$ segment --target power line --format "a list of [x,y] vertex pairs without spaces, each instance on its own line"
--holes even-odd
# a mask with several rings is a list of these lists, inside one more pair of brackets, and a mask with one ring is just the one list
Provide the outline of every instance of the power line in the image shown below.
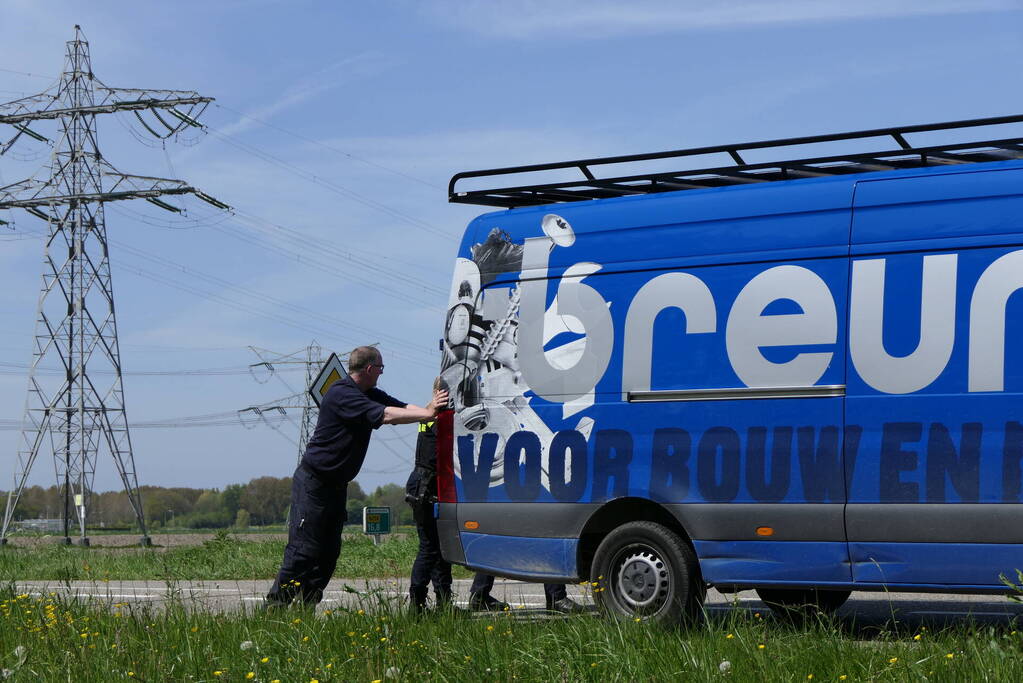
[[214,104],[215,107],[231,112],[243,118],[273,129],[290,136],[316,145],[353,160],[363,163],[399,176],[423,185],[432,189],[444,190],[444,187],[430,182],[404,172],[367,159],[362,158],[334,147],[323,142],[284,128],[277,125],[251,116],[221,104]]
[[427,222],[409,215],[401,211],[364,196],[348,188],[321,177],[292,164],[271,153],[259,149],[248,143],[243,142],[234,137],[207,126],[206,130],[227,144],[269,163],[289,171],[310,182],[369,207],[380,211],[420,229],[424,230],[442,238],[453,241],[457,239],[454,234],[436,227]]

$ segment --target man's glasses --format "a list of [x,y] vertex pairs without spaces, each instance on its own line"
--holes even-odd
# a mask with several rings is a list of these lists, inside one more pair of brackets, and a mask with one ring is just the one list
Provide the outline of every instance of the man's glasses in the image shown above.
[[376,367],[383,371],[385,366],[383,365],[385,364],[370,364],[370,367]]

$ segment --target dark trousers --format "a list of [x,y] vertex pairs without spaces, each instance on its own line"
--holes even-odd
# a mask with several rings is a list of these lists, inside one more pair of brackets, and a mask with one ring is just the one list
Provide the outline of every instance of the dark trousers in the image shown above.
[[[485,596],[489,596],[494,584],[494,576],[487,574],[476,572],[470,588],[470,599],[474,597],[481,598]],[[565,584],[557,584],[545,583],[544,587],[546,599],[548,603],[556,602],[567,597],[567,592]]]
[[341,547],[341,529],[347,517],[346,506],[347,483],[333,484],[323,481],[301,464],[293,476],[288,538],[280,571],[266,599],[269,604],[287,605],[297,598],[304,604],[312,606],[320,602],[324,591],[334,572]]
[[432,581],[437,605],[450,603],[452,598],[452,583],[451,564],[445,561],[441,555],[439,538],[436,521],[432,513],[432,505],[425,505],[414,508],[419,543],[418,552],[412,567],[410,586],[410,600],[414,606],[425,607],[430,582]]

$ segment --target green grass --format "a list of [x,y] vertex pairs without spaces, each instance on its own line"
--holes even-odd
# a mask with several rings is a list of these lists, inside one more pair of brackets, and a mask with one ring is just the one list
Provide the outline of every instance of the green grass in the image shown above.
[[641,622],[607,620],[594,616],[544,620],[508,613],[472,619],[446,614],[414,619],[383,599],[368,598],[361,611],[356,608],[315,615],[307,611],[215,614],[173,603],[161,610],[122,604],[109,608],[47,596],[18,595],[0,590],[0,667],[12,670],[17,680],[129,681],[418,681],[427,680],[624,681],[647,680],[742,681],[781,680],[796,681],[1023,680],[1023,635],[1010,628],[979,627],[968,623],[948,629],[910,633],[884,629],[857,634],[855,628],[824,621],[798,629],[744,610],[733,610],[685,630],[666,630]]
[[[29,547],[7,546],[0,548],[0,581],[33,580],[73,581],[78,580],[215,580],[272,579],[278,571],[283,554],[284,540],[249,541],[237,539],[223,532],[200,545],[165,548],[107,547],[97,544],[86,548],[51,544]],[[406,577],[417,551],[417,538],[406,536],[391,536],[377,547],[365,536],[345,537],[336,575],[350,578]],[[468,571],[455,567],[455,576],[469,576]]]

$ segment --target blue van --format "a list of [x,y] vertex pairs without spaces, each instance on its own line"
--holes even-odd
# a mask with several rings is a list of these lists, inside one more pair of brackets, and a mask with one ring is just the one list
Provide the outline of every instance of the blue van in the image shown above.
[[[453,562],[498,575],[545,582],[593,581],[597,603],[613,614],[671,623],[697,613],[708,585],[726,591],[754,588],[770,604],[835,609],[855,590],[1006,592],[1002,579],[1023,566],[1023,352],[1023,249],[1023,115],[464,173],[451,179],[450,200],[502,207],[469,223],[457,257],[445,329],[443,375],[452,389],[453,409],[441,419],[438,518],[444,556]],[[1001,139],[922,145],[913,142],[982,126],[1006,133]],[[461,186],[516,174],[544,175],[548,182],[462,191]],[[854,152],[755,162],[753,158],[829,145]],[[711,157],[726,162],[673,173],[660,168]],[[657,171],[615,175],[615,168],[655,163]]]

